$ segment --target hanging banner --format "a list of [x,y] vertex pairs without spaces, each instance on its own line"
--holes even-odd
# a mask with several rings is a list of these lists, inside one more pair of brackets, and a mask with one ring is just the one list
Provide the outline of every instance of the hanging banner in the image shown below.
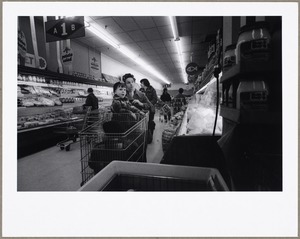
[[101,73],[100,72],[100,60],[99,60],[94,56],[92,57],[90,57],[90,67],[93,72],[97,74]]
[[[26,66],[34,68],[36,67],[35,60],[35,56],[33,54],[27,53],[26,52],[25,65]],[[42,57],[39,56],[39,69],[46,69],[47,65],[47,64],[46,60]]]
[[63,50],[61,57],[62,61],[63,64],[66,65],[71,65],[73,60],[73,52],[71,48],[65,47]]
[[56,20],[48,21],[45,24],[46,38],[46,42],[50,42],[63,40],[75,38],[84,37],[85,35],[84,21],[84,17],[71,17],[67,18],[64,18]]
[[18,33],[18,53],[24,58],[26,57],[27,49],[27,45],[25,36],[24,32],[19,30]]

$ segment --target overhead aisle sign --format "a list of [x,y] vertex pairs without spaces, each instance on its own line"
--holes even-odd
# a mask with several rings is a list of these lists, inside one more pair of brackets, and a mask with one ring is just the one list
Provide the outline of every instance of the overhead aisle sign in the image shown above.
[[46,42],[51,42],[69,39],[83,37],[85,36],[84,19],[84,17],[68,17],[70,18],[66,18],[55,20],[47,21],[45,24],[46,38]]

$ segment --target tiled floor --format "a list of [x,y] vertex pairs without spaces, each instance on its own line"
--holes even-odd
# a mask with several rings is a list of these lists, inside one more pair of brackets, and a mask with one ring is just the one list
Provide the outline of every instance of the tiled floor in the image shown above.
[[[17,171],[18,169],[17,175],[18,191],[76,191],[80,186],[81,180],[80,147],[80,143],[78,142],[71,145],[70,151],[61,150],[55,146],[29,156],[19,159],[17,164],[18,166]],[[159,163],[163,156],[161,140],[162,130],[163,132],[164,123],[159,122],[158,116],[155,117],[156,127],[153,140],[153,142],[147,146],[147,163]]]

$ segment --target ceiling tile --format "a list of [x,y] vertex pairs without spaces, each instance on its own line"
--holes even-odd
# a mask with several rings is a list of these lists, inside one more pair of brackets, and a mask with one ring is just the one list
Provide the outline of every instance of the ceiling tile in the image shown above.
[[193,34],[191,37],[191,43],[194,44],[199,44],[205,41],[206,35],[204,34]]
[[139,27],[135,22],[132,17],[113,17],[113,18],[119,25],[124,31],[128,31],[139,30]]
[[95,20],[106,18],[109,18],[111,16],[91,16],[92,19]]
[[158,26],[165,26],[170,25],[169,17],[167,16],[155,16],[157,17],[153,17],[153,19],[156,25],[156,26],[160,27]]
[[110,34],[120,33],[124,31],[120,28],[120,27],[114,20],[112,17],[107,17],[109,18],[103,18],[96,20],[97,24],[102,28],[106,30],[108,30],[106,31]]
[[182,52],[183,53],[192,51],[191,50],[191,45],[183,45],[181,46]]
[[152,28],[156,26],[152,18],[153,17],[148,16],[145,16],[141,17],[133,17],[135,21],[141,29],[150,28]]
[[135,43],[130,43],[128,44],[124,44],[125,47],[132,51],[140,51],[143,49],[140,47]]
[[180,37],[185,36],[191,36],[192,34],[192,27],[190,23],[191,22],[184,22],[182,23],[178,23],[177,22],[179,35]]
[[85,43],[91,47],[96,47],[98,48],[102,46],[111,46],[108,43],[101,39],[97,37],[94,37],[90,38],[80,38],[81,41]]
[[162,26],[157,28],[162,38],[172,38],[173,36],[171,25],[167,25],[169,26]]
[[128,33],[132,39],[136,42],[147,41],[147,39],[143,33],[142,31],[138,30],[136,31],[132,31],[128,32]]
[[165,46],[163,41],[161,40],[153,40],[155,41],[150,41],[150,43],[153,47],[153,48],[157,49],[158,48],[164,48]]
[[175,45],[172,47],[167,47],[167,51],[170,53],[174,54],[175,52],[177,55],[177,49]]
[[146,42],[137,42],[138,45],[144,50],[150,50],[148,49],[152,50],[153,48],[149,41],[144,41]]
[[189,36],[184,36],[186,37],[180,37],[180,41],[182,46],[185,45],[190,45],[191,43],[191,38],[193,37]]
[[134,42],[131,38],[127,33],[117,33],[119,34],[114,34],[113,37],[117,39],[121,44],[133,43]]
[[154,50],[156,51],[158,55],[161,55],[168,54],[167,48],[163,47],[164,48],[158,48]]
[[174,39],[172,38],[166,38],[168,39],[163,39],[163,40],[165,47],[175,47]]
[[177,16],[176,19],[177,23],[190,22],[192,21],[192,17],[184,16]]
[[150,50],[152,49],[144,49],[144,52],[149,56],[157,55],[156,51],[154,49]]
[[163,54],[165,55],[160,55],[160,58],[165,62],[172,62],[171,57],[170,58],[169,54]]
[[156,40],[161,38],[158,30],[156,29],[158,28],[149,28],[151,29],[147,29],[143,30],[143,32],[146,36],[148,40]]

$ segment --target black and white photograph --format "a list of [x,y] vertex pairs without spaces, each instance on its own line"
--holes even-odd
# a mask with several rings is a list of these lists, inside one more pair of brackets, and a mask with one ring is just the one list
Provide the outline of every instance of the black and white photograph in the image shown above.
[[[3,199],[5,223],[3,230],[7,236],[257,236],[289,236],[297,234],[297,142],[298,36],[287,31],[298,32],[297,3],[239,3],[209,3],[85,3],[75,2],[63,3],[39,2],[31,10],[32,3],[6,3],[3,9],[3,37],[6,33],[15,39],[3,39],[3,177]],[[17,230],[13,230],[15,223],[21,222],[24,215],[17,219],[9,208],[22,201],[13,211],[18,211],[17,215],[31,213],[32,223],[26,222]],[[37,222],[39,216],[47,219],[43,222]],[[270,229],[280,223],[282,228]],[[67,217],[77,221],[67,223]],[[248,219],[238,220],[240,214]],[[9,196],[16,195],[12,202]]]

